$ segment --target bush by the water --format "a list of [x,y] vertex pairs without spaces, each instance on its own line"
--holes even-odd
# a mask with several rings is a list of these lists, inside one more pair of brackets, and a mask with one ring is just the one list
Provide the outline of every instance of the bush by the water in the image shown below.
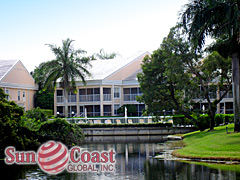
[[14,146],[18,150],[35,150],[44,142],[49,140],[53,140],[60,141],[67,145],[73,145],[81,143],[82,137],[81,129],[76,125],[69,124],[66,120],[62,119],[48,120],[48,117],[44,110],[37,108],[29,111],[24,114],[23,108],[19,106],[15,103],[6,99],[6,95],[0,87],[0,158],[3,158],[4,154],[4,149],[8,146]]
[[40,120],[42,122],[47,121],[49,117],[50,118],[51,117],[53,113],[52,110],[50,110],[40,109],[38,106],[37,108],[29,110],[24,114],[23,118],[26,119],[31,119]]
[[78,144],[80,144],[83,137],[82,132],[80,127],[75,124],[71,124],[69,123],[64,119],[57,118],[57,119],[47,121],[42,124],[39,130],[39,134],[41,139],[41,141],[45,141],[50,140],[60,141],[66,145],[66,146],[70,146]]
[[175,126],[180,125],[193,125],[193,122],[189,119],[187,118],[183,115],[174,115],[173,118],[173,123]]

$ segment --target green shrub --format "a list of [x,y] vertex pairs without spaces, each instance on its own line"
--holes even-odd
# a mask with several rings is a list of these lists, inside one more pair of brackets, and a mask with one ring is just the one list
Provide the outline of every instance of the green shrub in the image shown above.
[[219,125],[224,123],[225,121],[225,116],[224,115],[226,114],[216,114],[214,119],[215,123],[216,126],[220,126]]
[[50,113],[45,110],[41,109],[38,107],[36,109],[32,109],[27,111],[24,115],[24,118],[33,119],[37,120],[35,121],[41,120],[39,121],[43,122],[48,120],[48,116],[47,113]]
[[42,109],[42,110],[45,114],[47,117],[47,118],[51,118],[53,115],[53,110],[49,109]]
[[34,106],[36,107],[40,107],[42,109],[53,109],[54,107],[54,93],[48,92],[50,91],[41,90],[37,92],[34,96]]
[[42,142],[46,141],[51,140],[61,141],[63,143],[67,146],[71,146],[73,145],[80,144],[83,136],[81,130],[81,128],[75,124],[71,124],[66,121],[65,119],[57,118],[58,119],[50,120],[49,120],[43,123],[42,124],[39,130],[39,135],[41,136],[41,140]]
[[230,123],[234,123],[234,114],[225,114],[225,122],[226,124]]
[[14,146],[18,149],[20,150],[27,149],[27,148],[35,146],[37,143],[34,133],[28,129],[21,126],[21,117],[23,114],[23,108],[17,105],[17,104],[12,101],[7,101],[5,97],[7,97],[6,96],[2,89],[0,87],[0,157],[1,159],[4,154],[4,149],[8,146]]
[[183,115],[174,115],[173,118],[173,123],[175,126],[178,125],[193,125],[193,122],[189,119],[187,118]]
[[198,118],[195,126],[201,131],[203,131],[208,128],[210,127],[210,116],[209,118],[208,114],[203,114],[205,115],[200,115],[199,118]]

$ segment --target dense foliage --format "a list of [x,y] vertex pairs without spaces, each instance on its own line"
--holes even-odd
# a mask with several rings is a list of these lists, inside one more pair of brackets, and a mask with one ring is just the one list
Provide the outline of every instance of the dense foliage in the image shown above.
[[[145,103],[147,106],[147,113],[153,113],[153,115],[164,115],[164,112],[169,111],[174,111],[179,114],[183,114],[188,118],[196,121],[195,117],[190,116],[193,111],[199,111],[199,108],[193,108],[195,104],[204,101],[208,104],[207,109],[207,113],[211,119],[210,128],[214,129],[214,118],[217,104],[222,100],[231,87],[231,63],[230,59],[223,58],[218,52],[213,52],[204,59],[202,61],[201,53],[196,53],[189,42],[185,40],[183,35],[179,31],[178,27],[174,27],[170,31],[168,36],[163,41],[159,49],[158,49],[152,53],[151,57],[145,57],[142,66],[142,73],[138,73],[138,78],[143,95],[138,98],[138,101]],[[218,97],[216,93],[219,88],[223,93]]]
[[126,105],[123,105],[116,111],[120,114],[125,115],[125,106],[127,109],[127,116],[133,116],[137,113],[137,109],[135,105],[133,104],[124,104]]
[[[192,122],[191,119],[187,118],[183,115],[174,115],[173,118],[173,124],[176,126],[194,125],[196,127],[200,130],[202,131],[206,129],[210,128],[210,118],[208,114],[193,114],[192,116],[197,120]],[[216,114],[214,118],[215,127],[216,126],[222,125],[224,124],[233,123],[234,121],[234,115],[232,114]]]
[[[234,131],[240,132],[240,119],[239,82],[239,63],[240,41],[240,10],[239,12],[240,4],[239,0],[199,0],[190,0],[184,7],[183,11],[180,14],[180,23],[184,28],[188,37],[189,41],[193,43],[195,48],[201,51],[205,43],[206,38],[209,37],[217,39],[218,40],[214,43],[214,47],[213,49],[217,50],[220,54],[226,58],[231,57],[232,59],[233,98],[234,102],[234,120],[235,122]],[[211,113],[211,119],[213,119],[213,113]]]
[[81,143],[82,137],[81,129],[76,125],[69,124],[66,120],[60,119],[48,120],[48,116],[46,110],[42,110],[39,108],[27,111],[24,115],[23,108],[18,106],[16,103],[12,102],[6,100],[6,95],[0,87],[0,150],[0,156],[2,157],[4,153],[4,149],[8,146],[14,146],[18,150],[36,150],[40,144],[44,142],[49,140],[53,140],[60,141],[68,146]]
[[46,141],[50,139],[53,140],[57,141],[61,141],[63,143],[67,146],[79,145],[80,144],[83,137],[80,127],[75,124],[71,124],[69,123],[64,119],[63,119],[57,118],[59,119],[50,120],[42,124],[40,128],[39,129],[39,134],[41,138],[42,141]]
[[30,148],[33,146],[38,144],[36,138],[35,133],[28,129],[29,128],[23,127],[21,125],[21,117],[23,114],[23,108],[18,106],[16,103],[8,101],[5,99],[6,95],[0,87],[0,145],[1,143],[0,150],[0,154],[3,154],[3,151],[6,146],[14,145],[16,148],[21,149]]
[[54,93],[50,91],[43,90],[39,90],[34,96],[34,106],[37,107],[41,108],[42,109],[48,109],[53,110],[54,106]]

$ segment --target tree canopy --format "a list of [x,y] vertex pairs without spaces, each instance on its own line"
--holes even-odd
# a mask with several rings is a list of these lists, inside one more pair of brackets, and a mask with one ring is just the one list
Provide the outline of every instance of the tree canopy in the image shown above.
[[[239,132],[240,130],[240,106],[239,77],[239,60],[240,40],[239,36],[240,28],[240,1],[238,0],[191,0],[185,7],[180,15],[180,22],[185,29],[188,35],[190,41],[192,41],[197,49],[201,49],[205,43],[205,40],[208,36],[213,38],[222,39],[221,43],[217,43],[217,49],[220,53],[223,52],[219,49],[224,49],[225,55],[232,57],[232,68],[233,88],[234,110],[234,118],[235,124],[234,131]],[[228,53],[225,51],[228,50]]]
[[[163,41],[159,49],[155,51],[150,57],[146,57],[143,62],[142,67],[143,72],[137,75],[143,94],[138,100],[148,105],[147,109],[148,113],[154,113],[155,115],[159,115],[163,114],[163,110],[168,111],[174,110],[178,113],[183,114],[188,118],[192,118],[190,115],[194,104],[204,101],[208,104],[207,111],[211,119],[211,130],[214,126],[214,118],[217,104],[219,103],[229,90],[231,86],[231,63],[230,59],[226,59],[216,52],[214,52],[206,58],[202,58],[201,54],[197,54],[191,44],[182,36],[177,27],[171,29],[169,34]],[[224,93],[219,96],[216,95],[217,90],[221,88]]]
[[91,58],[82,56],[82,55],[86,53],[86,51],[79,49],[74,49],[72,45],[73,40],[69,39],[67,39],[62,41],[62,47],[58,47],[58,46],[51,44],[47,44],[52,52],[54,53],[55,57],[55,59],[46,62],[42,64],[39,71],[41,71],[46,72],[45,76],[46,76],[44,84],[44,88],[46,88],[50,85],[56,88],[57,80],[59,80],[59,84],[64,90],[64,102],[65,108],[64,112],[66,117],[68,114],[68,109],[67,105],[68,99],[68,94],[69,90],[76,91],[76,80],[80,81],[80,80],[84,83],[85,83],[85,79],[86,77],[91,75],[87,68],[91,66],[90,63],[90,59]]

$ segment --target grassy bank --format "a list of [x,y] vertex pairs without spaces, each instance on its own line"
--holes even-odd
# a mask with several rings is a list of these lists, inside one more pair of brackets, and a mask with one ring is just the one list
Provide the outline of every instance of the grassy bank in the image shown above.
[[240,161],[240,133],[233,133],[234,127],[233,123],[229,125],[227,125],[229,134],[226,133],[226,126],[215,127],[215,131],[213,131],[209,132],[205,131],[202,132],[198,131],[190,133],[183,135],[184,139],[183,141],[185,145],[185,147],[181,149],[177,150],[173,152],[173,155],[180,157],[183,157],[197,159],[203,159],[226,160],[236,160]]

